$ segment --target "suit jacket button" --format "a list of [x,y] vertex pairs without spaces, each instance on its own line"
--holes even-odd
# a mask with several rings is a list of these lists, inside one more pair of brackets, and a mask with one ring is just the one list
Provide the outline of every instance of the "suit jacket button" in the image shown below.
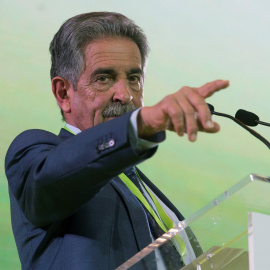
[[99,145],[98,149],[101,151],[103,151],[105,149],[105,145],[104,144],[100,144],[102,145]]
[[115,144],[115,140],[113,139],[112,138],[109,142],[109,147],[113,147]]

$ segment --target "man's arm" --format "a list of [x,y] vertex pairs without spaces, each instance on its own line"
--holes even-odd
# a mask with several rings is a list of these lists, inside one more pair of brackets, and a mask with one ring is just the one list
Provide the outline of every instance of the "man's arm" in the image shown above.
[[[73,137],[63,142],[59,137],[49,132],[38,130],[26,131],[19,135],[11,145],[6,156],[6,173],[9,183],[10,188],[18,202],[26,217],[36,226],[45,226],[55,221],[63,219],[74,213],[77,209],[88,201],[104,187],[111,178],[121,173],[123,169],[138,164],[154,154],[156,148],[151,149],[142,155],[138,155],[131,146],[128,137],[128,129],[130,114],[129,113],[115,119],[88,129]],[[102,144],[113,139],[114,145],[101,151],[97,148]]]

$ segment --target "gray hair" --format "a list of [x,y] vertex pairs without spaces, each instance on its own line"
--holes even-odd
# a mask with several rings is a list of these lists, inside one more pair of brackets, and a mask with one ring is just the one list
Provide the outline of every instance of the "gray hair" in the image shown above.
[[93,12],[89,13],[81,14],[67,20],[60,28],[54,37],[50,44],[51,62],[51,69],[50,74],[52,79],[57,76],[63,77],[72,83],[74,90],[76,90],[76,86],[80,76],[85,68],[84,49],[90,42],[107,37],[123,37],[128,38],[135,42],[139,48],[143,68],[145,68],[149,51],[149,47],[147,39],[141,28],[137,26],[134,22],[123,15],[118,13],[108,12]]

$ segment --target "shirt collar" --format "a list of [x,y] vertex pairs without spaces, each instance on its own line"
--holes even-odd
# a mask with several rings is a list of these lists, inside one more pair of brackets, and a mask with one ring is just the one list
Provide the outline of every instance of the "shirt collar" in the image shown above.
[[66,125],[69,130],[70,128],[70,132],[71,131],[76,135],[80,133],[82,131],[80,129],[67,123],[64,124]]

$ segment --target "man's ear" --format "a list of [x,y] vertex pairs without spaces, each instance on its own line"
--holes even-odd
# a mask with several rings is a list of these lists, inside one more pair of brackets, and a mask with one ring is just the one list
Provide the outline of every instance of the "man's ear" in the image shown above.
[[73,91],[73,88],[70,82],[65,79],[61,77],[54,77],[52,80],[52,91],[55,97],[60,108],[62,109],[63,113],[67,113],[71,112],[70,95],[70,91]]

